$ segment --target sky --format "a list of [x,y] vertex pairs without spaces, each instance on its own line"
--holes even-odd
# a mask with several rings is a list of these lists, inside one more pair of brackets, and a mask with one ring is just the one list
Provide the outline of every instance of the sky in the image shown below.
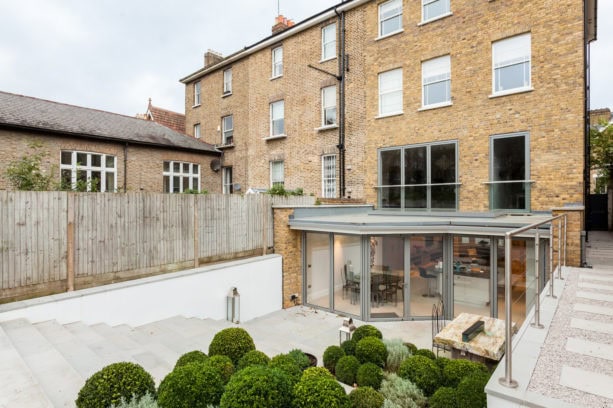
[[[184,111],[184,86],[178,80],[203,67],[203,53],[211,49],[227,55],[269,36],[279,5],[281,13],[297,22],[336,4],[341,0],[183,0],[163,1],[127,0],[0,0],[0,91],[15,93],[133,116],[145,112],[149,97],[156,106],[180,112]],[[613,107],[613,24],[606,24],[606,16],[613,16],[613,0],[600,0],[598,39],[591,47],[591,108]]]

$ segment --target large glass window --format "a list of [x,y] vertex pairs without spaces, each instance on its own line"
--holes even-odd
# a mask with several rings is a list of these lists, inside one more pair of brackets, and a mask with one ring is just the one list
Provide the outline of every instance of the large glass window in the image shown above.
[[283,47],[277,47],[272,50],[272,78],[276,78],[283,75]]
[[229,115],[222,118],[222,129],[223,133],[222,137],[223,139],[222,141],[222,145],[233,145],[233,115]]
[[323,155],[322,158],[322,194],[324,198],[337,198],[336,183],[336,155]]
[[403,96],[402,89],[403,85],[402,76],[402,69],[396,69],[379,74],[379,115],[382,116],[397,114],[403,112]]
[[332,24],[325,26],[322,30],[322,61],[334,58],[336,57],[336,24]]
[[369,238],[370,272],[370,318],[385,318],[390,319],[403,317],[404,313],[404,238],[392,236],[374,236]]
[[453,277],[454,317],[464,312],[486,316],[491,315],[490,263],[491,243],[489,237],[455,236],[453,242]]
[[422,83],[423,87],[422,100],[423,107],[433,107],[439,105],[448,105],[451,101],[451,63],[450,56],[448,55],[422,62]]
[[271,187],[279,186],[284,187],[284,161],[271,161],[270,164],[270,171]]
[[493,73],[493,94],[519,91],[526,89],[530,89],[531,85],[531,34],[527,33],[495,42],[492,45]]
[[306,269],[305,290],[306,296],[305,303],[325,308],[330,308],[330,264],[331,260],[330,243],[330,234],[306,233]]
[[431,316],[433,304],[437,304],[442,299],[443,293],[443,236],[411,236],[410,241],[410,312],[411,316]]
[[329,126],[336,125],[337,121],[336,92],[336,86],[330,86],[322,89],[322,126]]
[[402,30],[402,15],[403,9],[402,4],[402,0],[391,0],[379,5],[379,36],[385,36]]
[[422,0],[422,21],[428,21],[447,14],[450,13],[450,0]]
[[200,167],[198,164],[174,161],[163,161],[163,191],[166,193],[181,193],[187,190],[200,191]]
[[271,120],[270,125],[270,136],[281,136],[285,134],[284,117],[284,101],[282,100],[270,104],[270,116]]
[[334,238],[334,310],[358,316],[360,316],[362,263],[361,240],[361,236],[335,235]]
[[116,179],[117,175],[116,164],[116,156],[110,155],[73,151],[61,151],[60,169],[61,175],[61,188],[79,191],[110,192],[114,192],[116,188]]
[[490,158],[491,165],[490,174],[490,209],[495,210],[514,210],[529,211],[530,207],[529,142],[527,134],[513,134],[511,135],[499,135],[491,137]]
[[457,143],[453,142],[446,142],[379,150],[379,207],[384,208],[427,209],[457,209],[457,203]]

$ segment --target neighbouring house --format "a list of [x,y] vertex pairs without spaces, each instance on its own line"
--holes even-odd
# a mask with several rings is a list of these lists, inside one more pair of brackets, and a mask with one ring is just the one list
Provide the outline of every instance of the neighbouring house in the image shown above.
[[33,151],[31,146],[35,141],[44,155],[43,170],[54,175],[54,181],[62,184],[63,188],[107,192],[130,191],[163,192],[181,192],[188,190],[219,192],[218,173],[211,169],[211,162],[218,162],[220,153],[214,146],[192,138],[155,122],[87,108],[74,106],[0,91],[0,141],[3,160],[0,164],[0,189],[10,189],[5,173],[8,165]]
[[[150,120],[167,127],[177,132],[185,134],[185,115],[181,113],[175,112],[169,110],[154,106],[150,97],[149,99],[147,110],[145,114],[137,114],[136,117],[142,119]],[[199,134],[195,128],[192,134],[195,138],[199,138]]]

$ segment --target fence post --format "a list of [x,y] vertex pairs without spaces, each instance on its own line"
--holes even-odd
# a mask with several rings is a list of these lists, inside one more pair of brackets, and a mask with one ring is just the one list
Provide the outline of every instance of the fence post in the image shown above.
[[512,237],[510,233],[506,233],[505,236],[505,314],[505,328],[506,332],[505,349],[505,377],[499,378],[499,383],[504,386],[511,388],[516,388],[518,385],[517,381],[512,379],[512,326],[512,312],[511,307],[512,299],[511,284],[511,257],[512,253],[511,249],[512,241]]
[[198,207],[199,205],[198,194],[192,195],[193,199],[193,227],[194,231],[193,240],[194,249],[193,247],[194,257],[194,268],[197,268],[199,265],[199,216]]
[[539,287],[540,279],[539,266],[540,238],[540,234],[537,226],[535,234],[535,265],[536,287],[535,312],[535,321],[530,326],[541,329],[545,327],[540,323],[540,291]]
[[75,193],[67,193],[67,254],[66,258],[67,266],[67,291],[74,291],[75,287],[74,286],[75,275],[74,266],[74,249],[75,237],[74,239],[75,227],[74,223],[75,217]]

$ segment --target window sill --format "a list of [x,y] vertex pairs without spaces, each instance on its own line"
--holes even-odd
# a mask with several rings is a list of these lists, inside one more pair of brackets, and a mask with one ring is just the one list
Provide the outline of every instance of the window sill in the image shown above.
[[233,94],[230,90],[230,92],[227,92],[223,93],[221,97],[224,98],[231,96]]
[[318,132],[335,129],[339,128],[338,127],[338,125],[336,124],[332,125],[327,125],[316,128],[314,130]]
[[201,106],[201,104],[195,104],[197,105],[193,105],[192,108],[197,108]]
[[287,138],[287,136],[286,134],[283,134],[279,135],[275,135],[263,138],[263,140],[267,141],[272,140],[283,139]]
[[374,118],[376,119],[380,119],[397,116],[403,115],[405,113],[402,111],[398,112],[395,112],[382,115],[379,115]]
[[431,105],[423,106],[419,109],[418,108],[418,112],[431,110],[446,107],[453,106],[453,103],[451,102],[446,102],[442,103],[436,104]]
[[324,59],[323,59],[318,62],[323,63],[337,59],[337,57],[335,56],[331,57],[328,58]]
[[447,13],[437,16],[428,20],[425,20],[417,24],[418,28],[420,26],[423,26],[436,21],[446,18],[453,15],[453,13],[451,12],[447,12]]
[[277,76],[271,77],[270,80],[271,81],[278,79],[283,77],[283,75],[279,75]]
[[230,144],[217,145],[216,148],[220,150],[230,149],[235,147],[234,143]]
[[376,38],[375,37],[375,41],[379,41],[387,38],[390,37],[400,34],[404,32],[404,29],[401,29],[384,35],[381,35]]
[[498,92],[490,95],[488,96],[490,99],[505,96],[516,94],[526,93],[534,91],[534,87],[526,87],[522,88],[516,88],[511,90]]

